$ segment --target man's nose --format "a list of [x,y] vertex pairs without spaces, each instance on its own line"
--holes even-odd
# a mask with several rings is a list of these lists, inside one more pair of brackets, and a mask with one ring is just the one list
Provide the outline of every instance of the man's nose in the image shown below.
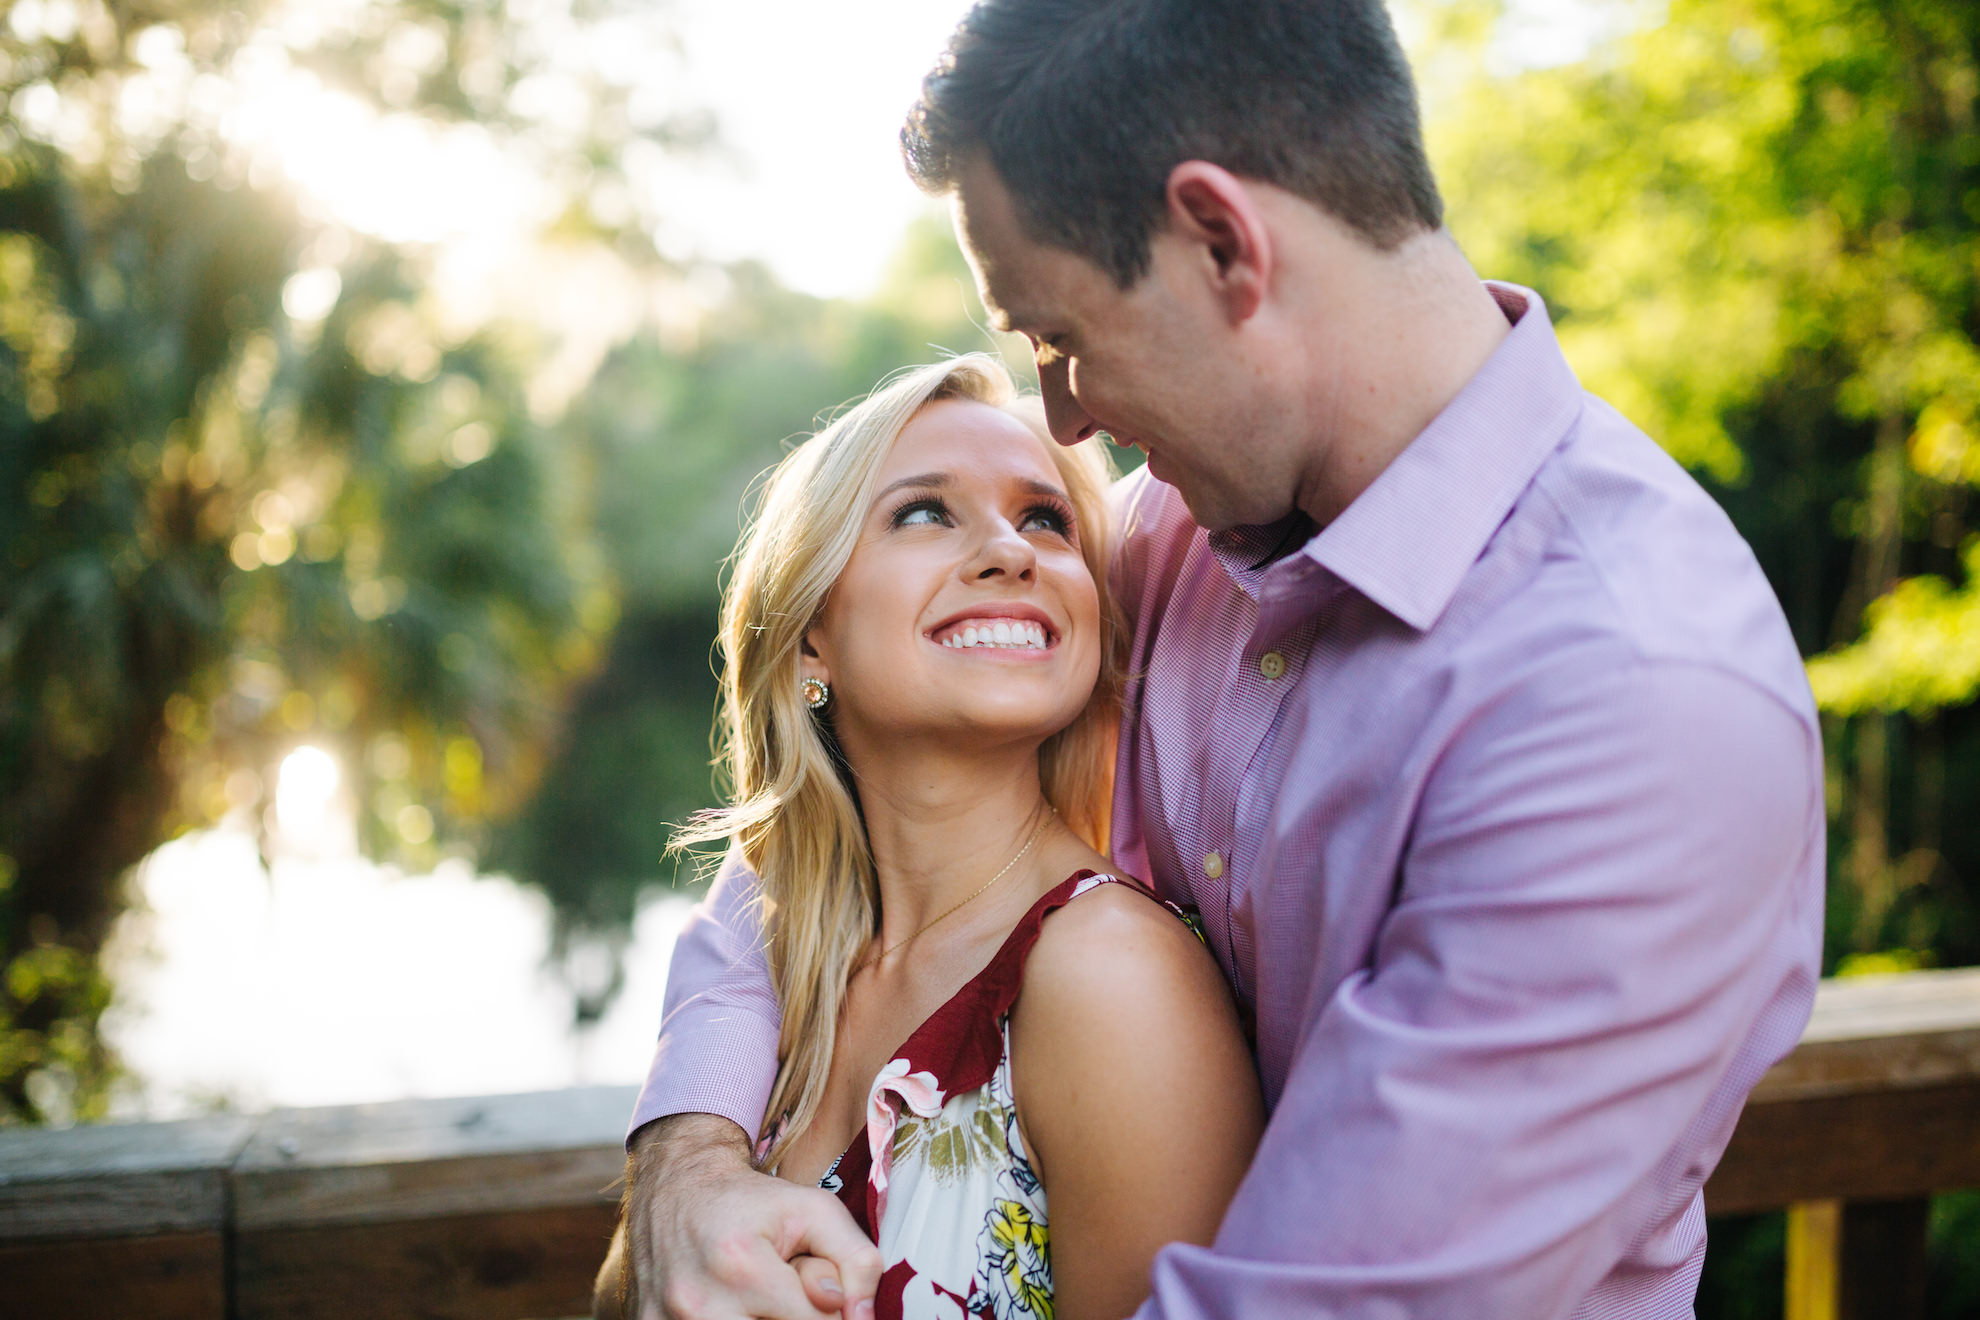
[[1048,428],[1057,443],[1069,446],[1090,438],[1101,429],[1073,396],[1070,379],[1071,359],[1062,358],[1038,368],[1041,395],[1044,403]]

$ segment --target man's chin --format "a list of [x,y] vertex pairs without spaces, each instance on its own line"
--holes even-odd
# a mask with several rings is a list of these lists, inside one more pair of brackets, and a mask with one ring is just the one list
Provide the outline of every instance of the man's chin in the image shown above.
[[1153,478],[1176,489],[1200,526],[1209,526],[1203,520],[1202,514],[1208,511],[1208,503],[1198,483],[1186,474],[1178,473],[1169,462],[1165,453],[1149,449],[1146,453],[1145,467]]
[[1176,489],[1195,523],[1207,531],[1216,532],[1238,527],[1276,521],[1276,516],[1260,519],[1246,516],[1249,511],[1238,507],[1225,493],[1206,489],[1195,473],[1177,473],[1160,450],[1148,450],[1145,467],[1153,478]]
[[1175,486],[1194,523],[1208,532],[1218,532],[1245,525],[1245,520],[1232,514],[1229,509],[1206,499],[1179,484],[1169,483]]
[[1222,532],[1242,527],[1267,526],[1277,522],[1292,510],[1287,509],[1275,514],[1237,507],[1232,500],[1216,498],[1216,492],[1206,492],[1178,482],[1168,481],[1176,489],[1195,524],[1208,532]]

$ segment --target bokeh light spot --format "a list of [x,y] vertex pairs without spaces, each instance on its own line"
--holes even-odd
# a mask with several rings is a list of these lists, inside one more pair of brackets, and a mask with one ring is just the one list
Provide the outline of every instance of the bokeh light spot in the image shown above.
[[314,833],[323,826],[333,797],[341,781],[341,770],[336,760],[328,751],[305,744],[290,753],[281,762],[277,781],[276,810],[283,829],[305,834]]

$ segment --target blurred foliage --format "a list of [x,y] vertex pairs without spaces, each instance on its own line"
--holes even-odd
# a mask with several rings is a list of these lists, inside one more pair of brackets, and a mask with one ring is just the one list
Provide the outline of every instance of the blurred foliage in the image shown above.
[[1783,1313],[1786,1225],[1783,1211],[1760,1215],[1715,1217],[1710,1221],[1706,1264],[1695,1303],[1695,1314],[1705,1320],[1780,1320]]
[[[604,248],[623,264],[659,265],[607,162],[679,144],[701,130],[633,106],[632,82],[551,66],[543,24],[569,29],[579,19],[545,8],[530,25],[474,3],[139,6],[22,0],[0,33],[0,487],[0,1122],[96,1114],[113,1070],[95,1031],[107,994],[94,964],[132,866],[173,834],[233,816],[267,835],[280,758],[305,741],[338,753],[369,852],[418,864],[478,837],[486,820],[514,810],[535,787],[564,694],[599,662],[611,601],[577,507],[560,490],[532,367],[557,347],[509,325],[450,321],[430,294],[423,251],[366,237],[302,202],[252,136],[281,106],[253,95],[320,94],[348,128],[391,116],[416,133],[466,125],[528,162],[544,195],[569,199],[548,223],[561,246]],[[583,21],[609,25],[615,8],[592,4]]]
[[1980,1243],[1980,1189],[1971,1189],[1934,1198],[1928,1232],[1928,1295],[1935,1315],[1950,1320],[1980,1315],[1980,1269],[1975,1266],[1975,1245]]

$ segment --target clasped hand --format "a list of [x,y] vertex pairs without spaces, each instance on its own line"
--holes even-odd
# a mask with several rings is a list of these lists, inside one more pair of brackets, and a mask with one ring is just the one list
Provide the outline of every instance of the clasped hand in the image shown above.
[[882,1266],[880,1254],[834,1195],[758,1172],[751,1164],[745,1135],[727,1119],[689,1113],[651,1123],[636,1136],[631,1155],[624,1235],[599,1282],[601,1303],[608,1297],[615,1262],[632,1267],[626,1312],[635,1320],[819,1320],[836,1314],[844,1320],[870,1320]]

